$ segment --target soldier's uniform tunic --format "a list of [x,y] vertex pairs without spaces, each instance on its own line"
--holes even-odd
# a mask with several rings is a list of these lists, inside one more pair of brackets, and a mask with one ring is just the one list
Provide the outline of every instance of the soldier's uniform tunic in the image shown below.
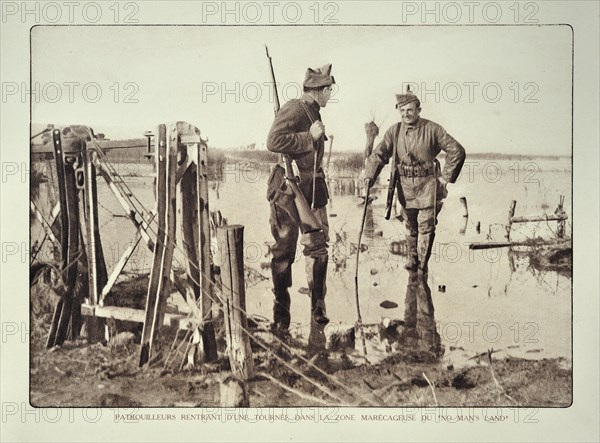
[[[414,124],[396,123],[387,130],[382,140],[367,161],[365,177],[375,180],[384,165],[389,162],[396,144],[396,159],[392,160],[400,175],[398,190],[398,198],[405,212],[405,224],[408,236],[416,239],[418,235],[434,233],[437,215],[441,209],[442,201],[447,195],[445,188],[438,181],[439,175],[449,183],[454,183],[458,177],[465,159],[465,149],[438,124],[420,117]],[[445,164],[441,171],[436,157],[442,150],[446,152]]]
[[[443,352],[439,335],[435,328],[434,309],[426,276],[428,261],[431,253],[437,220],[437,216],[442,206],[442,201],[447,195],[445,187],[438,181],[438,177],[442,177],[449,183],[454,183],[458,177],[465,159],[465,149],[438,124],[420,117],[412,125],[397,123],[388,129],[384,137],[367,161],[365,177],[374,181],[384,165],[390,161],[395,147],[396,158],[392,160],[393,167],[397,168],[400,177],[397,189],[398,197],[404,212],[408,258],[407,268],[410,272],[405,301],[405,338],[409,338],[416,334],[422,348],[437,357]],[[436,157],[442,150],[446,152],[445,164],[442,170]],[[407,96],[398,96],[399,100],[406,100]],[[415,272],[418,268],[422,273]]]
[[[314,141],[308,130],[314,121],[321,120],[319,105],[310,94],[305,94],[299,99],[291,100],[284,105],[276,116],[268,136],[267,145],[269,151],[288,155],[297,165],[301,179],[299,186],[309,205],[312,205],[314,164],[316,160],[315,199],[315,214],[327,236],[328,224],[326,205],[329,197],[322,165],[324,153],[324,139]],[[292,276],[291,267],[294,262],[300,224],[291,189],[285,184],[285,170],[282,162],[275,167],[268,180],[267,198],[270,203],[270,225],[275,244],[271,249],[272,257],[271,268],[276,302],[274,308],[275,324],[286,330],[290,322],[290,299],[287,289],[292,285]],[[313,310],[317,306],[324,308],[325,283],[328,255],[326,242],[312,243],[311,236],[303,234],[301,240],[306,261],[306,269]]]

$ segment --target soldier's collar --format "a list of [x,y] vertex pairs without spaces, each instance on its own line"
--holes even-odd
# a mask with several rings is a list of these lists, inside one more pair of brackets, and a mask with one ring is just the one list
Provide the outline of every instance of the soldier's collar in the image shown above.
[[402,127],[403,126],[405,131],[407,131],[409,129],[415,129],[420,126],[421,122],[421,118],[420,117],[412,124],[411,125],[402,123]]
[[304,93],[300,99],[300,100],[304,102],[309,106],[313,107],[317,112],[321,109],[319,105],[316,101],[310,94],[306,93]]

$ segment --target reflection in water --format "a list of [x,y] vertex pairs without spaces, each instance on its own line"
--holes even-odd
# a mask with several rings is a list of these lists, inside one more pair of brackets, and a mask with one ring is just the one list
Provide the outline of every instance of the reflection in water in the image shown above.
[[411,271],[410,270],[405,299],[404,328],[401,338],[402,344],[410,350],[427,353],[436,358],[442,357],[444,351],[440,337],[436,329],[433,301],[432,302],[431,291],[427,281],[427,273]]
[[[331,239],[330,246],[330,257],[331,261],[334,266],[333,272],[338,273],[346,269],[348,265],[348,258],[357,252],[358,247],[357,238],[349,238],[345,222],[339,230],[334,230],[333,235],[330,235]],[[375,224],[373,214],[372,201],[377,197],[369,196],[369,204],[367,208],[363,234],[366,239],[372,239],[376,237],[375,232]],[[363,238],[363,244],[360,245],[361,252],[365,252],[369,249]],[[360,196],[362,200],[357,205],[357,209],[364,207],[364,202],[365,196]],[[332,200],[330,200],[328,209],[331,214],[334,209]]]
[[534,276],[543,275],[552,271],[570,279],[572,270],[572,249],[571,242],[568,238],[567,240],[551,245],[546,245],[542,247],[526,248],[522,250],[511,248],[508,251],[509,264],[510,268],[513,273],[523,268],[531,272]]

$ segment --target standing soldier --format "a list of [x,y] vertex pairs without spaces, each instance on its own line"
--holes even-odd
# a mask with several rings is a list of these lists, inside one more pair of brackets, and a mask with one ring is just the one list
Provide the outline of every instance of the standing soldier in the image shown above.
[[[331,63],[315,70],[309,68],[306,73],[303,85],[304,93],[301,98],[291,100],[284,105],[276,116],[268,136],[267,145],[268,150],[287,156],[296,162],[299,172],[299,188],[322,228],[318,233],[303,232],[301,242],[306,260],[306,270],[311,302],[311,321],[322,327],[329,322],[325,310],[326,279],[328,260],[327,240],[328,228],[326,205],[329,197],[322,166],[324,151],[325,127],[321,121],[320,108],[325,107],[331,95],[332,86],[335,82],[331,72]],[[279,161],[268,180],[267,198],[270,203],[270,225],[275,244],[271,249],[273,257],[271,263],[273,290],[275,296],[273,331],[278,334],[286,334],[290,324],[290,297],[288,289],[292,284],[292,265],[295,260],[296,246],[302,221],[297,209],[291,190],[285,179],[286,172],[283,162]]]
[[[372,186],[384,165],[388,163],[391,157],[396,154],[392,164],[397,170],[399,177],[397,189],[398,197],[403,209],[407,233],[406,238],[408,257],[405,267],[409,270],[427,273],[435,232],[437,217],[442,207],[442,201],[447,195],[446,183],[454,183],[458,177],[465,159],[465,149],[438,124],[420,117],[421,108],[419,99],[407,89],[407,94],[396,95],[396,108],[400,111],[401,121],[391,126],[387,131],[383,139],[368,159],[365,174],[366,186]],[[442,149],[446,154],[444,167],[440,172],[440,165],[436,158]]]

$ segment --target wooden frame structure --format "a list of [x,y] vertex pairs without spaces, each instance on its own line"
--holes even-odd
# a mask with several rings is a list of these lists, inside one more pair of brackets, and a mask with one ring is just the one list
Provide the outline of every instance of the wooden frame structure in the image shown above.
[[[104,318],[110,318],[143,323],[143,328],[139,362],[141,366],[150,360],[154,344],[162,325],[177,325],[181,328],[198,328],[201,335],[204,360],[211,361],[217,358],[216,343],[212,315],[212,288],[213,280],[210,251],[210,235],[208,191],[208,157],[206,140],[201,138],[199,128],[184,122],[160,124],[154,136],[154,154],[156,166],[156,206],[153,212],[145,211],[129,191],[122,179],[107,160],[91,129],[82,125],[51,130],[59,193],[59,214],[55,207],[53,217],[60,216],[61,270],[65,293],[56,307],[47,343],[48,348],[63,344],[69,333],[76,338],[84,318],[89,341],[98,341],[103,334]],[[106,271],[98,223],[98,203],[96,179],[98,175],[104,179],[137,231],[133,244],[126,249],[110,275]],[[141,239],[154,254],[147,293],[145,310],[104,305],[105,300]],[[182,203],[182,237],[187,264],[186,279],[176,275],[171,268],[175,248],[177,191]],[[193,315],[165,313],[166,301],[172,285],[179,291],[191,309]],[[42,223],[47,238],[56,239],[57,235],[52,222],[45,222],[38,208],[32,203],[31,210]],[[81,275],[88,276],[82,284],[87,289],[85,301],[81,300],[75,289]],[[150,224],[155,217],[158,228],[154,234]],[[152,135],[146,132],[150,152]]]
[[[554,213],[549,214],[526,216],[515,216],[517,201],[512,199],[508,213],[508,221],[506,226],[505,241],[489,242],[474,242],[469,245],[470,249],[476,250],[480,249],[509,248],[517,246],[536,246],[553,245],[565,241],[565,229],[568,216],[564,209],[564,204],[565,198],[562,194],[559,199],[559,203]],[[514,224],[545,222],[553,221],[557,222],[556,239],[549,240],[521,241],[515,241],[511,240],[511,232]]]

